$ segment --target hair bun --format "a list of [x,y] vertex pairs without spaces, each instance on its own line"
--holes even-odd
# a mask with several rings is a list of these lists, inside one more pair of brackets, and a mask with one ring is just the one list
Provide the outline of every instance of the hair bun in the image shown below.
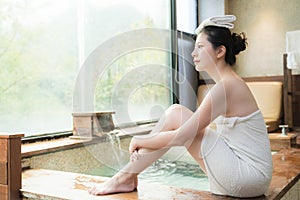
[[240,53],[240,52],[245,50],[246,48],[247,43],[246,41],[247,39],[244,32],[243,32],[239,34],[235,33],[232,33],[231,38],[232,36],[233,44],[233,48],[232,50],[234,55],[236,55]]

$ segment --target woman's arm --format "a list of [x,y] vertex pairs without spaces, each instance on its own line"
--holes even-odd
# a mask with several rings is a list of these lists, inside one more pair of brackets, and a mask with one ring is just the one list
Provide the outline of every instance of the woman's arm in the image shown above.
[[132,140],[129,148],[129,152],[132,153],[137,150],[141,148],[156,149],[168,148],[174,146],[183,146],[188,142],[194,139],[197,134],[202,131],[217,117],[222,114],[226,114],[226,93],[224,85],[225,84],[217,83],[206,96],[201,104],[194,114],[192,115],[190,119],[185,122],[181,127],[175,130],[157,133],[149,135],[138,136],[134,136]]

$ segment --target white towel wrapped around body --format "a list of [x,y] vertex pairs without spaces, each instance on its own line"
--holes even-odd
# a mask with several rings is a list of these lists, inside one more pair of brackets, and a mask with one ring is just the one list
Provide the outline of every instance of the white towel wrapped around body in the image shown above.
[[238,116],[234,117],[219,116],[215,121],[217,129],[215,130],[207,128],[203,137],[201,145],[201,151],[203,160],[205,164],[207,176],[208,176],[210,185],[210,191],[215,194],[246,198],[255,197],[262,195],[268,190],[272,177],[273,166],[270,146],[270,142],[264,120],[261,111],[258,110],[248,115],[241,117]]

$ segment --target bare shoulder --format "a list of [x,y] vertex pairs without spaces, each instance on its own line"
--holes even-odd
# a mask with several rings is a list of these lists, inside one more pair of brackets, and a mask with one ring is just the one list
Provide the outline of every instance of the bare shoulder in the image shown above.
[[225,92],[231,94],[229,93],[243,92],[247,92],[249,89],[247,85],[241,78],[233,77],[231,78],[224,79],[218,83],[219,85],[219,87],[223,87],[225,90]]
[[225,79],[220,82],[223,86],[225,94],[226,92],[227,110],[227,115],[231,116],[243,116],[249,114],[258,109],[256,102],[249,88],[245,82],[242,79],[238,78],[231,78],[229,79]]

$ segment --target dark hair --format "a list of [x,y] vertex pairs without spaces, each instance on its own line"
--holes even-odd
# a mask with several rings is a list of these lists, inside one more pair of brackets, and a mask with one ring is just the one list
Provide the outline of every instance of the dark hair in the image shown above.
[[231,65],[235,64],[236,60],[236,55],[245,50],[247,45],[246,38],[244,33],[236,34],[238,33],[231,33],[229,29],[228,28],[213,26],[207,26],[200,32],[204,32],[208,37],[208,42],[209,40],[215,49],[221,45],[225,46],[226,50],[225,61],[230,65]]

